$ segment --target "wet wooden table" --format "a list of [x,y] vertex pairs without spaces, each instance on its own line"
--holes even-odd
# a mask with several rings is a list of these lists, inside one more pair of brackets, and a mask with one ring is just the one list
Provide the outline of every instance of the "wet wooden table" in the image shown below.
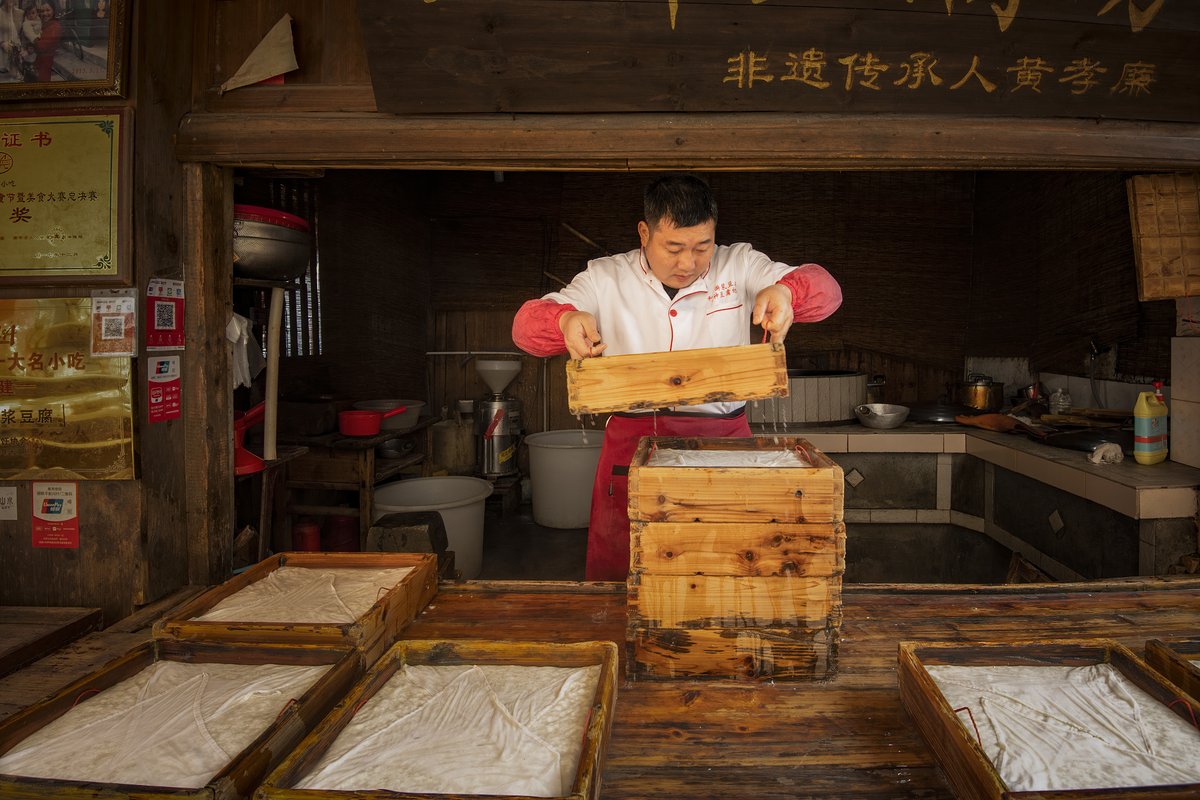
[[[1019,641],[1037,638],[1113,638],[1141,654],[1148,638],[1194,634],[1200,627],[1200,580],[1139,579],[1104,583],[998,587],[939,587],[847,585],[837,678],[823,683],[755,683],[732,681],[622,681],[618,688],[614,724],[603,776],[601,797],[748,798],[951,798],[931,756],[901,706],[896,679],[897,647],[899,641]],[[607,639],[623,642],[625,633],[624,585],[592,584],[476,582],[443,586],[431,605],[405,633],[405,638],[494,637],[564,641]]]
[[[1016,642],[1034,639],[1113,638],[1141,654],[1148,639],[1194,635],[1200,627],[1200,577],[1172,579],[1141,578],[1110,582],[987,587],[849,584],[843,589],[844,615],[837,677],[827,682],[620,681],[601,794],[603,798],[665,797],[682,798],[951,798],[931,756],[901,706],[895,674],[899,641]],[[405,638],[504,638],[561,642],[600,639],[624,643],[626,625],[624,584],[489,582],[442,583],[430,604],[403,634]],[[0,681],[0,717],[45,696],[148,638],[150,622],[203,588],[187,589],[102,632],[94,633]]]

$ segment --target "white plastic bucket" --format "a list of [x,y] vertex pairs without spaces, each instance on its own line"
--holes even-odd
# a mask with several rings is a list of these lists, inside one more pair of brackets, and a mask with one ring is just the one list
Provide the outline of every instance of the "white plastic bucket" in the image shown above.
[[375,490],[375,520],[389,512],[438,511],[442,518],[446,529],[449,548],[455,552],[455,565],[465,579],[475,579],[481,571],[484,519],[484,501],[493,491],[492,483],[478,478],[461,476],[447,476],[407,479],[379,486]]
[[529,446],[533,516],[536,523],[546,527],[565,529],[588,527],[592,489],[603,440],[603,431],[568,430],[544,431],[529,435],[523,440]]

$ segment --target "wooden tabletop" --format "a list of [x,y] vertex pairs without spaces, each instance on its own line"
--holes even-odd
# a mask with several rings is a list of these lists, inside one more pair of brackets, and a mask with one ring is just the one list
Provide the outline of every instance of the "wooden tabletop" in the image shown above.
[[0,606],[0,677],[8,674],[28,663],[35,661],[83,635],[101,626],[102,612],[99,608],[62,607]]
[[[896,680],[897,646],[900,641],[1015,642],[1032,639],[1112,638],[1141,653],[1148,639],[1194,635],[1200,626],[1200,577],[1130,579],[1108,582],[989,587],[849,584],[843,594],[845,609],[837,677],[827,682],[620,681],[601,794],[602,798],[917,798],[949,800],[951,796],[900,703]],[[563,642],[594,640],[625,641],[625,586],[621,583],[478,582],[442,583],[436,596],[404,634],[405,638],[501,638]],[[56,690],[148,637],[151,620],[190,597],[194,587],[0,680],[0,718]]]
[[[622,681],[618,688],[614,724],[603,776],[601,797],[750,798],[951,798],[949,792],[901,705],[895,676],[899,641],[1018,641],[1035,638],[1114,638],[1141,654],[1147,638],[1194,635],[1200,626],[1200,579],[1154,579],[1038,587],[896,587],[877,585],[847,585],[837,678],[826,683],[751,683],[731,681]],[[626,634],[623,584],[475,584],[443,585],[428,608],[404,634],[406,638],[495,637],[565,641],[608,639],[622,643]]]

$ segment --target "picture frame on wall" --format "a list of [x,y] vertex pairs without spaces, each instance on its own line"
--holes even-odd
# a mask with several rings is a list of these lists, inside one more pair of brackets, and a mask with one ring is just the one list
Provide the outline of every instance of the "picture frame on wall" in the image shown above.
[[131,239],[132,110],[112,107],[9,112],[0,111],[0,286],[129,286],[131,273]]
[[8,100],[65,99],[75,97],[123,96],[125,92],[125,72],[130,6],[130,0],[0,0],[0,102]]

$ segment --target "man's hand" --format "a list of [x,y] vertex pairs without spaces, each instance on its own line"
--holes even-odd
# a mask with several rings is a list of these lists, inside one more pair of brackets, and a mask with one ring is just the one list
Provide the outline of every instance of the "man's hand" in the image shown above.
[[794,313],[792,307],[792,292],[787,286],[777,283],[760,291],[756,297],[752,315],[752,324],[762,324],[765,334],[769,334],[770,342],[783,342],[794,320]]
[[581,311],[569,311],[561,316],[558,321],[568,353],[572,359],[579,359],[598,356],[602,354],[608,345],[601,343],[601,336],[598,330],[595,318],[592,314]]

